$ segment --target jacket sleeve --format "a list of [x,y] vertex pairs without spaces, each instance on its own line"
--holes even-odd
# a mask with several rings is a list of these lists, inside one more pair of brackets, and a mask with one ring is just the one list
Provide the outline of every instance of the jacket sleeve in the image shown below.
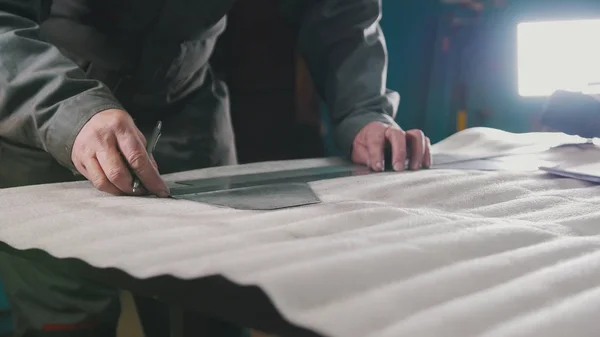
[[98,81],[87,79],[85,73],[73,62],[61,54],[57,48],[43,41],[39,32],[39,23],[45,0],[0,0],[0,137],[12,142],[42,149],[48,152],[64,166],[74,170],[71,158],[71,149],[76,136],[85,123],[96,113],[108,109],[121,107],[108,88]]
[[392,124],[400,101],[398,93],[386,89],[387,63],[387,48],[379,23],[381,16],[381,0],[284,0],[283,10],[298,28],[298,45],[300,52],[306,60],[319,95],[325,102],[331,114],[336,140],[341,150],[347,155],[351,154],[353,141],[356,135],[366,124],[375,121]]

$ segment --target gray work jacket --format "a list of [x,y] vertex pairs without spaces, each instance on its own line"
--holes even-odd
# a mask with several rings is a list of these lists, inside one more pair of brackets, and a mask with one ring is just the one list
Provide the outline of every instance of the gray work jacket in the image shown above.
[[[71,150],[75,137],[86,122],[96,113],[111,108],[121,108],[138,118],[147,110],[160,109],[183,100],[205,83],[208,61],[216,39],[225,27],[225,16],[234,0],[0,0],[0,138],[47,151],[65,167],[72,169]],[[345,153],[350,154],[354,137],[363,126],[372,121],[391,123],[399,105],[399,94],[386,89],[387,51],[379,23],[381,15],[381,0],[282,0],[282,9],[299,30],[299,50],[305,58],[318,91],[331,112],[338,144]]]

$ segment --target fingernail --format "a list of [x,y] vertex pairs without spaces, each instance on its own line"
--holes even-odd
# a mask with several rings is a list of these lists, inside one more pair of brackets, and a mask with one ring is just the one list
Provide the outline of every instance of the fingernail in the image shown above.
[[398,162],[397,162],[393,164],[394,170],[397,171],[401,171],[403,170],[403,166]]
[[384,162],[382,160],[381,162],[377,162],[375,165],[375,169],[378,171],[381,171],[382,170],[384,166]]
[[166,198],[170,196],[170,192],[167,188],[167,190],[161,190],[158,194],[158,196],[162,198]]

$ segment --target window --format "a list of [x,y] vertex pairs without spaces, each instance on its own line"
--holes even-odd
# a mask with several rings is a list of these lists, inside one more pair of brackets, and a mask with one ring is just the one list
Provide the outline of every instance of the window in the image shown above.
[[518,89],[521,96],[531,97],[540,96],[548,96],[557,90],[563,90],[581,92],[589,94],[600,94],[600,19],[596,20],[579,20],[540,22],[528,22],[519,24],[517,29],[518,69]]

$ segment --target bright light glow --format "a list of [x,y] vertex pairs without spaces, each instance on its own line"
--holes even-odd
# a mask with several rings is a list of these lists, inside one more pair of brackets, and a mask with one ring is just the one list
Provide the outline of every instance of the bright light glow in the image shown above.
[[536,22],[522,23],[518,25],[517,47],[518,51],[518,87],[520,96],[548,96],[557,90],[563,90],[581,92],[589,94],[600,94],[600,43],[598,43],[600,35],[600,20],[572,20],[568,21]]

